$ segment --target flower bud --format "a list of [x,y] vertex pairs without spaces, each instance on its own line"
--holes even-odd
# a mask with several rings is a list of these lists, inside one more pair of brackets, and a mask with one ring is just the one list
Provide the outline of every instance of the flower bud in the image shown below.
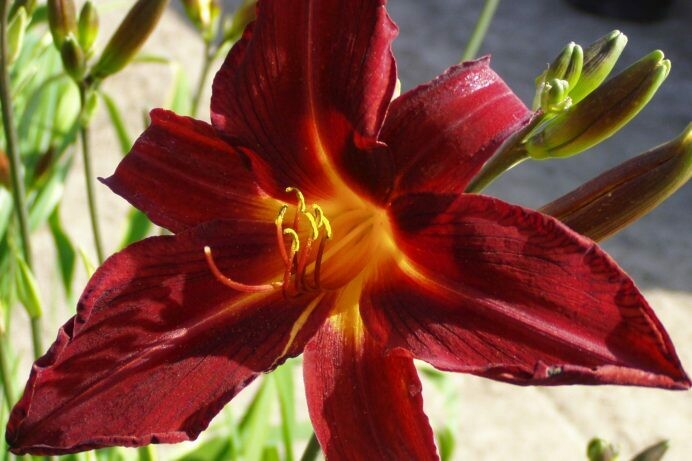
[[87,56],[91,55],[93,52],[93,46],[99,33],[99,19],[97,10],[91,0],[88,0],[83,6],[80,12],[78,24],[78,41],[82,49]]
[[662,51],[654,51],[632,65],[617,76],[604,84],[582,101],[541,124],[528,136],[525,146],[529,156],[535,159],[566,157],[582,152],[608,138],[628,122],[648,103],[667,76],[670,69],[670,61],[664,60]]
[[583,99],[600,85],[605,80],[612,70],[627,43],[627,37],[618,30],[615,30],[591,44],[584,50],[583,57],[583,64],[580,77],[576,83],[571,86],[570,96],[575,104]]
[[631,461],[660,461],[663,457],[669,448],[669,444],[667,440],[664,440],[653,445],[649,447],[634,457]]
[[208,28],[213,19],[213,10],[218,8],[218,3],[214,0],[181,0],[185,11],[188,17],[199,30],[204,30]]
[[602,439],[594,438],[588,443],[587,454],[589,461],[616,461],[618,458],[618,453],[616,448],[608,442]]
[[597,241],[605,239],[613,235],[652,210],[686,183],[692,176],[692,123],[680,136],[673,140],[636,157],[612,169],[589,181],[578,188],[541,208],[541,212],[555,217],[577,232]]
[[0,184],[10,190],[11,185],[9,165],[9,161],[7,156],[5,152],[0,150]]
[[582,70],[583,62],[583,52],[582,47],[571,41],[563,50],[558,57],[554,60],[546,71],[545,80],[548,81],[555,79],[565,80],[570,88],[574,86],[578,80]]
[[92,72],[92,76],[97,79],[102,79],[123,69],[143,45],[156,26],[169,0],[138,0],[129,11],[107,44],[101,56],[94,66]]
[[571,106],[571,99],[567,96],[569,89],[568,81],[554,78],[544,84],[541,96],[541,101],[540,106],[544,113],[557,112],[567,109]]
[[36,7],[36,0],[16,0],[12,5],[8,16],[10,19],[15,17],[14,16],[18,13],[21,8],[24,8],[27,17],[30,17],[33,13]]
[[73,35],[68,35],[64,40],[60,51],[64,69],[75,82],[80,82],[84,76],[86,68],[86,59],[83,51]]
[[9,64],[12,64],[18,57],[22,47],[25,32],[28,21],[27,12],[22,6],[9,23],[7,31],[7,45],[8,53],[7,60]]
[[65,39],[70,34],[75,34],[77,29],[76,22],[76,8],[73,0],[48,0],[47,5],[48,19],[51,32],[56,48],[60,50]]
[[254,21],[256,17],[257,0],[245,0],[243,4],[235,11],[231,23],[226,28],[224,35],[224,41],[235,41],[242,35],[247,25]]

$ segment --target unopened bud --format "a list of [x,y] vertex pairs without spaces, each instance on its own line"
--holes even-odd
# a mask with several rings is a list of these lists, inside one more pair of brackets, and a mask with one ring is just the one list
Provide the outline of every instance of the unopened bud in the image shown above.
[[16,0],[12,5],[8,17],[13,18],[18,13],[21,8],[24,8],[26,14],[29,18],[32,15],[36,7],[36,0]]
[[667,440],[664,440],[653,445],[649,447],[634,457],[631,461],[660,461],[663,457],[669,448],[669,444]]
[[670,61],[664,60],[662,51],[654,51],[632,65],[617,76],[604,84],[582,101],[574,105],[538,126],[526,141],[525,147],[530,157],[540,159],[570,156],[581,152],[601,142],[611,136],[632,119],[650,100],[668,75],[670,68]]
[[555,78],[549,81],[544,84],[541,96],[541,102],[540,106],[544,113],[557,112],[565,110],[571,106],[571,100],[567,95],[569,91],[569,85],[567,81]]
[[242,35],[247,25],[254,21],[256,17],[257,0],[245,0],[243,4],[237,9],[233,16],[232,22],[227,27],[224,33],[224,41],[235,41]]
[[75,82],[80,82],[84,76],[86,68],[86,59],[84,53],[79,45],[73,35],[68,35],[63,42],[63,44],[60,51],[63,64],[65,70]]
[[616,448],[608,442],[602,439],[594,438],[589,443],[587,449],[587,454],[589,461],[614,461],[618,459],[618,453]]
[[599,86],[605,80],[612,70],[625,47],[627,43],[627,37],[618,30],[615,30],[591,44],[584,50],[583,65],[580,78],[571,88],[570,95],[574,104],[580,101]]
[[673,140],[636,157],[594,178],[573,191],[544,206],[540,211],[558,219],[577,232],[597,241],[608,238],[648,213],[688,182],[692,175],[692,123],[680,136]]
[[48,19],[51,32],[56,48],[60,50],[65,39],[70,34],[74,34],[77,32],[76,19],[76,9],[73,0],[48,0],[47,5]]
[[214,15],[212,10],[214,9],[218,10],[218,5],[216,1],[212,0],[181,0],[185,11],[188,17],[199,30],[204,30],[208,28],[213,19]]
[[9,161],[7,156],[5,152],[0,150],[0,184],[10,190],[11,185],[9,165]]
[[547,70],[545,80],[548,81],[555,79],[565,80],[568,84],[570,88],[574,86],[580,76],[583,64],[583,52],[582,47],[572,42],[567,45],[551,64]]
[[8,53],[7,60],[9,64],[12,64],[18,57],[22,47],[25,32],[28,20],[26,11],[22,6],[9,23],[7,31],[7,43]]
[[138,0],[130,10],[107,44],[101,56],[93,68],[92,76],[97,79],[102,79],[123,69],[135,55],[155,28],[169,0]]
[[91,55],[93,52],[93,47],[99,32],[99,19],[97,10],[91,0],[88,0],[83,6],[80,12],[78,24],[78,41],[82,49],[87,56]]

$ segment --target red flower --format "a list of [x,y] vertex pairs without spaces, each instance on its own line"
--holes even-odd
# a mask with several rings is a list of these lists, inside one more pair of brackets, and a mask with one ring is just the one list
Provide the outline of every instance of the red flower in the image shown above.
[[129,446],[194,439],[225,404],[254,378],[302,352],[310,416],[328,459],[436,459],[433,436],[422,408],[421,388],[412,359],[417,357],[445,370],[469,373],[516,384],[626,384],[681,389],[690,385],[668,337],[634,283],[601,248],[551,217],[485,196],[462,194],[464,187],[504,139],[523,125],[531,114],[483,59],[452,67],[440,77],[391,101],[397,77],[390,45],[397,31],[380,0],[263,0],[257,20],[230,53],[213,84],[212,125],[159,110],[152,111],[152,123],[106,184],[176,235],[146,239],[111,257],[94,275],[80,299],[77,315],[60,330],[56,343],[35,364],[24,395],[13,411],[6,435],[14,453],[65,453],[117,444]]

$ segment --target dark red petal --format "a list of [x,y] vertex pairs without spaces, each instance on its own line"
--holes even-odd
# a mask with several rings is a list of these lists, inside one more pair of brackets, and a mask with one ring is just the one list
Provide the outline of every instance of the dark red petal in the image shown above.
[[122,196],[148,215],[153,222],[176,232],[216,219],[226,219],[264,217],[273,220],[280,206],[259,189],[242,156],[217,136],[214,130],[209,124],[160,109],[151,112],[151,124],[136,142],[131,151],[121,162],[113,176],[103,180],[113,191]]
[[462,192],[470,180],[505,139],[527,122],[530,112],[511,90],[489,66],[489,56],[452,67],[439,77],[404,94],[392,102],[382,130],[381,138],[389,147],[396,166],[394,196],[412,191]]
[[[257,20],[252,29],[232,51],[213,82],[212,123],[232,144],[245,148],[263,188],[280,197],[286,186],[298,187],[311,198],[329,197],[342,180],[361,182],[361,169],[368,169],[367,155],[360,150],[377,146],[376,140],[395,85],[396,69],[390,46],[397,29],[387,15],[383,0],[356,0],[345,2],[339,0],[297,1],[264,0],[260,3]],[[360,176],[340,178],[337,170],[349,177],[349,172]],[[371,178],[371,174],[365,170],[362,177]]]
[[79,302],[77,315],[62,328],[48,353],[35,363],[22,398],[12,411],[6,437],[14,453],[60,454],[113,445],[137,446],[149,443],[171,443],[195,438],[225,404],[260,373],[272,369],[287,357],[297,355],[321,324],[332,302],[329,295],[285,301],[280,290],[256,294],[238,293],[224,286],[213,277],[205,261],[203,245],[211,245],[219,267],[229,276],[246,283],[272,281],[280,274],[283,262],[275,250],[273,225],[247,221],[206,224],[175,236],[151,238],[133,245],[110,258],[92,277]]
[[483,196],[463,195],[455,201],[431,194],[403,197],[393,205],[396,239],[403,253],[401,261],[381,268],[381,274],[366,290],[361,302],[368,325],[386,325],[378,329],[378,336],[387,340],[389,348],[405,348],[415,356],[443,369],[466,372],[518,384],[625,384],[681,389],[690,385],[668,336],[652,310],[632,281],[602,249],[550,217]]
[[422,390],[412,359],[407,355],[386,355],[383,344],[377,343],[364,329],[356,306],[344,309],[339,315],[330,318],[305,349],[304,374],[310,416],[317,436],[328,460],[438,460],[430,426],[423,411]]

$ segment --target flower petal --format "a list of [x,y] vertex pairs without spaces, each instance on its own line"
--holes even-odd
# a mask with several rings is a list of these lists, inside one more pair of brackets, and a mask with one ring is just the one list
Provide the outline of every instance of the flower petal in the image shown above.
[[92,277],[79,302],[77,315],[60,330],[56,341],[47,353],[35,363],[23,396],[12,412],[6,436],[14,453],[59,454],[115,445],[136,446],[152,443],[171,443],[195,438],[225,404],[260,373],[272,369],[289,356],[297,355],[323,322],[332,301],[328,294],[286,301],[280,290],[251,294],[234,292],[215,279],[205,261],[203,245],[212,246],[217,264],[225,274],[247,283],[271,280],[282,271],[282,259],[273,253],[274,225],[247,221],[210,223],[173,236],[151,238],[135,244],[110,258]]
[[304,374],[309,410],[314,429],[327,458],[331,461],[348,460],[438,460],[430,426],[423,411],[421,385],[411,358],[407,355],[386,355],[383,344],[378,343],[364,330],[356,305],[329,319],[307,346],[304,358]]
[[417,191],[462,192],[470,180],[506,138],[526,124],[531,113],[511,90],[489,66],[489,56],[452,67],[432,81],[407,92],[392,102],[382,130],[381,140],[389,146],[395,164],[396,176],[393,197],[403,193]]
[[365,291],[361,304],[367,324],[380,325],[377,335],[387,340],[389,348],[402,348],[442,369],[466,372],[517,384],[626,384],[680,389],[691,386],[668,336],[648,304],[629,277],[593,242],[576,234],[553,218],[484,196],[464,195],[456,199],[428,194],[403,197],[393,205],[392,216],[396,223],[396,238],[403,253],[399,263],[391,263],[381,268],[381,274]]
[[280,206],[259,189],[242,156],[217,136],[213,128],[209,124],[160,109],[151,111],[151,124],[134,145],[130,153],[122,160],[113,176],[102,181],[118,194],[122,196],[148,215],[153,222],[176,232],[216,219],[252,218],[261,216],[273,220]]
[[348,162],[352,173],[361,174],[355,166],[366,154],[360,150],[377,146],[376,139],[395,86],[396,70],[390,46],[397,29],[386,14],[385,0],[357,0],[346,2],[335,0],[300,0],[296,1],[264,0],[259,6],[257,22],[233,50],[214,80],[212,103],[212,123],[233,145],[244,148],[263,187],[278,198],[287,186],[297,187],[313,199],[331,196],[343,179],[358,182],[358,178],[342,178],[335,172]]

